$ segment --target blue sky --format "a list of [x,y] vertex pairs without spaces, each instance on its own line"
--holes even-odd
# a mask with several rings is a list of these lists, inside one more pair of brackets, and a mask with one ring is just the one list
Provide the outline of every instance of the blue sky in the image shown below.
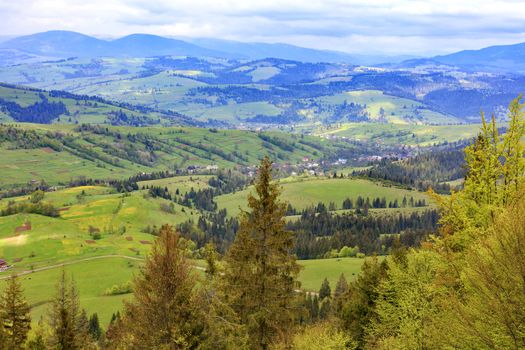
[[427,55],[451,52],[463,49],[475,49],[491,45],[525,42],[525,0],[425,0],[304,0],[142,0],[0,0],[0,35],[19,35],[55,29],[71,30],[102,37],[116,37],[133,33],[146,33],[179,37],[206,37],[244,41],[281,42],[322,49],[330,49],[354,53]]

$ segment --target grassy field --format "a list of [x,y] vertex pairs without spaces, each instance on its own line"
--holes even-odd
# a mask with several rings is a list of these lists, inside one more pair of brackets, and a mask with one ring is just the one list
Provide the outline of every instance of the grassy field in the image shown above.
[[161,179],[152,180],[146,181],[142,181],[138,183],[139,187],[142,188],[142,186],[151,187],[155,187],[168,188],[169,193],[175,194],[178,189],[181,195],[190,191],[192,188],[196,191],[201,189],[210,188],[208,181],[214,176],[210,175],[192,175],[190,176],[179,176]]
[[[79,290],[81,306],[90,314],[97,312],[104,327],[108,324],[112,314],[122,308],[123,300],[130,298],[131,294],[109,296],[105,295],[105,291],[114,285],[123,283],[132,280],[134,275],[138,273],[141,262],[140,258],[106,257],[88,261],[84,261],[50,269],[31,273],[20,277],[22,283],[25,290],[25,294],[32,308],[32,318],[35,323],[49,310],[49,302],[55,292],[56,284],[63,269],[75,279]],[[342,258],[340,259],[308,260],[298,261],[303,267],[300,273],[299,279],[302,289],[310,291],[317,291],[325,277],[328,279],[333,290],[341,273],[349,280],[353,280],[359,272],[364,259],[352,258]],[[8,276],[6,272],[0,274],[0,278]],[[6,281],[0,281],[1,289]],[[202,265],[200,261],[195,265]]]
[[[290,203],[297,209],[301,210],[321,202],[328,206],[330,202],[336,203],[336,208],[341,209],[342,202],[347,198],[354,200],[354,203],[358,196],[372,199],[378,197],[385,197],[388,202],[397,199],[401,201],[405,195],[408,199],[412,195],[415,200],[420,199],[428,199],[424,193],[402,189],[394,187],[387,187],[377,183],[368,180],[358,179],[340,179],[318,178],[287,178],[281,182],[282,190],[282,200]],[[246,209],[247,202],[246,197],[253,188],[249,188],[235,193],[218,196],[216,199],[219,208],[225,208],[230,215],[237,215],[240,208]]]
[[[29,270],[77,259],[116,254],[134,257],[146,254],[154,237],[142,231],[147,227],[159,226],[166,223],[175,225],[197,217],[197,212],[173,203],[174,213],[168,213],[161,210],[161,204],[170,204],[165,199],[148,197],[145,190],[126,195],[111,193],[107,188],[97,187],[77,187],[46,194],[44,200],[53,203],[56,207],[63,208],[60,218],[54,218],[31,214],[19,214],[0,218],[0,257],[15,265],[14,271]],[[102,237],[95,240],[90,234],[94,231],[98,231]],[[7,199],[0,200],[0,208],[7,206]],[[14,200],[25,200],[25,196]],[[84,190],[85,196],[79,196]]]
[[324,136],[332,136],[344,137],[364,141],[368,141],[386,144],[404,144],[412,146],[426,146],[438,143],[447,142],[453,142],[474,137],[480,131],[480,124],[456,125],[451,126],[443,125],[410,125],[390,124],[368,123],[347,123],[332,129],[320,128],[317,135]]

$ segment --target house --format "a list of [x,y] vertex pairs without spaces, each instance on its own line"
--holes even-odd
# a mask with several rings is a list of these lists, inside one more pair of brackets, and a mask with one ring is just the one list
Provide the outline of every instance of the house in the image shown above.
[[0,260],[0,272],[3,271],[4,271],[10,268],[12,266],[8,265],[8,264],[5,260],[1,259]]

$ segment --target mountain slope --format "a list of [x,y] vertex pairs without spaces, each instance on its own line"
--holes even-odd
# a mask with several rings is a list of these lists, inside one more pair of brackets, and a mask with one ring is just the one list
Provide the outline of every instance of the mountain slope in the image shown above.
[[517,43],[519,44],[491,46],[478,50],[466,50],[447,55],[433,57],[435,61],[447,64],[452,65],[471,70],[479,70],[479,69],[495,71],[504,71],[525,72],[525,43]]

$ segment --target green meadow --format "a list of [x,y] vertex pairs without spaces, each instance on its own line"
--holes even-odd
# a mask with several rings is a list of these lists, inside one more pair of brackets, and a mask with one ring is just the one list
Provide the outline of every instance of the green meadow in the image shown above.
[[[359,179],[350,179],[346,178],[342,179],[320,178],[288,178],[281,181],[282,193],[281,199],[289,203],[298,210],[301,210],[316,205],[321,202],[328,206],[330,202],[335,203],[337,209],[341,209],[342,203],[347,197],[355,201],[359,196],[372,199],[378,197],[385,197],[387,202],[396,200],[401,201],[405,196],[409,198],[429,200],[427,196],[423,193],[380,184],[369,180]],[[246,209],[246,200],[247,196],[253,189],[250,187],[245,190],[219,196],[216,199],[219,208],[223,208],[227,209],[228,213],[233,216],[239,213],[239,208]]]

